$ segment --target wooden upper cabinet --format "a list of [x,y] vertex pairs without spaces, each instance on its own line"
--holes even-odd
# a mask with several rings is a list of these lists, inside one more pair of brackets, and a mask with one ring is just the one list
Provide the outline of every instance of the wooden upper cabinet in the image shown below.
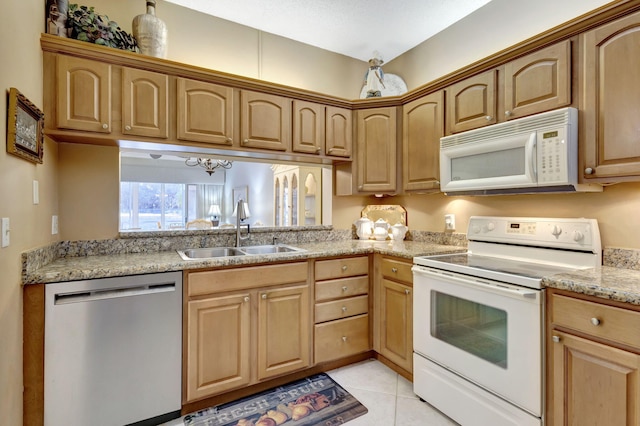
[[325,142],[325,109],[324,105],[308,102],[295,100],[293,103],[293,151],[296,152],[316,154],[321,154],[323,150]]
[[388,193],[397,191],[397,107],[384,107],[357,111],[357,190],[361,192]]
[[168,138],[169,134],[168,108],[169,102],[169,79],[169,75],[123,67],[122,72],[122,86],[123,90],[122,103],[122,134],[161,138]]
[[444,136],[444,92],[440,91],[428,95],[404,105],[403,110],[403,190],[410,191],[432,190],[439,188],[439,150],[440,138]]
[[181,140],[202,142],[221,145],[233,145],[233,129],[234,107],[232,88],[204,82],[182,78],[177,78],[177,137]]
[[241,99],[241,147],[258,148],[283,151],[290,149],[291,143],[291,100],[283,97],[261,93],[243,90],[240,95]]
[[505,64],[504,70],[505,74],[504,93],[505,118],[509,120],[570,105],[572,101],[571,92],[571,40],[564,41]]
[[57,114],[57,128],[105,133],[111,133],[111,65],[105,63],[62,55],[57,55],[57,100],[56,104]]
[[457,133],[497,123],[496,113],[497,111],[497,70],[492,70],[487,72],[474,76],[454,84],[446,89],[447,111],[447,134]]
[[584,73],[583,84],[583,105],[581,109],[581,132],[580,136],[584,162],[583,166],[584,178],[590,181],[609,182],[640,180],[640,135],[638,129],[640,101],[640,13],[634,13],[581,35],[582,45],[584,53],[582,67]]
[[328,106],[326,109],[326,132],[325,153],[326,155],[350,158],[352,155],[352,137],[353,133],[352,124],[352,111],[348,109]]

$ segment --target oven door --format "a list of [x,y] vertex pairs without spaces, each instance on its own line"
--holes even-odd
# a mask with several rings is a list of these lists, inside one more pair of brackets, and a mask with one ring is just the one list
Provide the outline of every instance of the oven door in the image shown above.
[[501,283],[414,265],[414,351],[450,371],[491,392],[538,417],[542,416],[542,291]]

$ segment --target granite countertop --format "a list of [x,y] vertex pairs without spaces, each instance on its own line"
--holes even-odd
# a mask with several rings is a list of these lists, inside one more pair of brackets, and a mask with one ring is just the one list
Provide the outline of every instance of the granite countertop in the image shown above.
[[559,274],[543,278],[542,283],[545,287],[554,288],[597,297],[610,300],[632,304],[636,305],[640,305],[640,271],[607,266],[603,266],[599,268],[593,268],[566,273]]
[[464,247],[412,241],[383,241],[346,240],[294,244],[306,251],[263,255],[252,255],[193,260],[183,260],[175,250],[149,253],[116,254],[110,255],[78,256],[60,258],[23,276],[23,284],[50,283],[162,272],[244,265],[261,264],[278,261],[291,261],[315,258],[377,253],[394,256],[410,260],[415,256],[454,253],[466,251]]

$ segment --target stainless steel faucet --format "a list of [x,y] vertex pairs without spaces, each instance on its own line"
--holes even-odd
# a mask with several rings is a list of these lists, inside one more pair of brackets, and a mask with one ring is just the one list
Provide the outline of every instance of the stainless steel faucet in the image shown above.
[[[236,206],[236,218],[237,222],[236,225],[236,241],[235,246],[240,247],[242,241],[248,239],[250,236],[250,224],[242,224],[241,226],[241,221],[247,219],[247,214],[245,210],[244,204],[244,200],[239,199]],[[247,228],[247,235],[243,237],[241,236],[240,227],[245,225]]]

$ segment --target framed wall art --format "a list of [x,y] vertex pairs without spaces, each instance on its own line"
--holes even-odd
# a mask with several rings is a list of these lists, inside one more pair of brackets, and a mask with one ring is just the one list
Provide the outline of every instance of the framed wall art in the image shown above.
[[43,161],[43,140],[44,114],[31,102],[15,88],[10,88],[9,95],[7,125],[7,152],[32,162],[41,164]]

